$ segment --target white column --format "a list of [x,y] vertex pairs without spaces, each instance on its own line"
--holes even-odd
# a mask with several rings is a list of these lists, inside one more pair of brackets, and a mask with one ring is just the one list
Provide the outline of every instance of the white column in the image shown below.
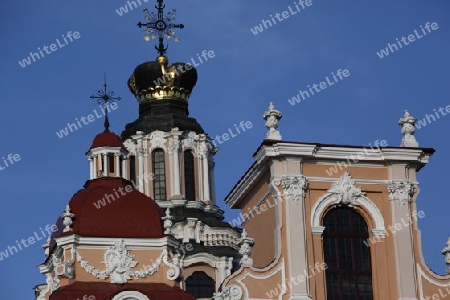
[[139,190],[140,192],[144,193],[144,166],[143,153],[141,149],[138,154],[138,168],[139,176],[137,182],[138,180],[137,186],[138,184]]
[[205,151],[203,156],[202,154],[203,166],[203,200],[208,201],[210,200],[209,174],[208,161],[208,152],[206,151]]
[[128,173],[127,170],[127,161],[126,157],[123,157],[122,160],[122,173],[121,177],[125,179],[129,179],[128,175],[126,174]]
[[120,177],[121,176],[120,171],[120,158],[119,154],[115,154],[115,163],[116,173],[116,177]]
[[143,160],[143,173],[142,177],[143,193],[144,193],[148,196],[150,196],[148,192],[150,189],[149,183],[150,185],[150,183],[148,179],[149,178],[148,174],[150,173],[149,168],[151,171],[151,166],[149,163],[149,151],[147,150],[144,151],[142,162]]
[[93,177],[94,179],[98,178],[98,155],[93,155],[93,167],[94,177]]
[[90,169],[90,178],[91,180],[95,178],[94,175],[95,177],[94,172],[94,164],[93,157],[91,156],[87,159],[89,159]]
[[104,176],[108,176],[109,171],[108,164],[108,156],[107,154],[103,154],[103,174]]
[[214,205],[216,201],[215,194],[215,180],[214,167],[215,163],[212,156],[211,159],[211,164],[209,172],[210,176],[210,182],[211,188],[210,186],[211,196],[211,201],[212,201]]
[[180,177],[180,156],[178,151],[178,147],[175,147],[177,148],[173,150],[173,168],[172,172],[173,176],[173,184],[172,182],[173,188],[173,195],[179,195],[181,194]]

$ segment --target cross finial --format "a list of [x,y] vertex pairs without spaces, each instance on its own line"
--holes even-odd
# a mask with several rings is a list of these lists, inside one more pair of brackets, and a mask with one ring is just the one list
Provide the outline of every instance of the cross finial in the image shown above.
[[105,74],[104,76],[104,89],[102,90],[98,90],[96,96],[92,95],[89,97],[92,99],[97,99],[98,104],[103,106],[104,107],[105,117],[104,128],[105,126],[105,132],[109,132],[109,128],[108,111],[108,106],[110,102],[118,101],[122,99],[119,97],[115,97],[113,91],[107,91],[106,76]]
[[165,47],[163,42],[165,37],[168,41],[172,39],[176,42],[179,41],[175,34],[174,28],[178,28],[183,29],[185,25],[181,24],[174,24],[176,19],[175,18],[177,11],[174,9],[170,12],[164,15],[165,4],[163,4],[163,0],[157,0],[158,4],[154,6],[158,11],[157,13],[153,12],[149,12],[147,8],[143,10],[145,14],[145,19],[149,22],[145,23],[140,22],[136,25],[140,28],[145,27],[147,28],[143,32],[150,34],[144,37],[145,40],[148,41],[159,38],[159,46],[154,46],[161,57],[167,52],[167,47]]

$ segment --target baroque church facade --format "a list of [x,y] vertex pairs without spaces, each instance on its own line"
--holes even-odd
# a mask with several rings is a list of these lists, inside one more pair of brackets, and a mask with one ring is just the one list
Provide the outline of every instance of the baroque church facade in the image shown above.
[[[216,204],[214,176],[214,157],[218,149],[197,120],[189,115],[188,104],[191,93],[197,81],[197,71],[191,65],[183,63],[170,64],[163,45],[164,28],[184,28],[162,17],[163,1],[158,0],[158,21],[140,25],[160,33],[159,56],[154,60],[137,66],[128,81],[129,89],[139,102],[139,118],[126,125],[120,137],[109,130],[107,117],[104,131],[96,136],[86,154],[89,162],[89,179],[72,198],[56,221],[57,228],[44,247],[46,258],[39,267],[47,282],[35,287],[37,300],[95,299],[123,300],[202,299],[234,300],[255,299],[305,300],[390,299],[450,299],[450,276],[437,275],[427,267],[422,256],[420,236],[417,221],[422,216],[415,203],[419,191],[416,173],[427,164],[434,150],[419,147],[414,137],[415,118],[407,112],[399,121],[404,137],[400,147],[364,147],[283,141],[277,128],[282,115],[271,102],[263,116],[269,131],[253,156],[254,162],[225,198],[226,205],[242,211],[242,227],[236,227],[225,221],[224,213]],[[107,106],[113,99],[107,92],[105,83],[105,93],[100,97]],[[450,243],[442,252],[450,265]],[[342,165],[349,156],[353,162]]]

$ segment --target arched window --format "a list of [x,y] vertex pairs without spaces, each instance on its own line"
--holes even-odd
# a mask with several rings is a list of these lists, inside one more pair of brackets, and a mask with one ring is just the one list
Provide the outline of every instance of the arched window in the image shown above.
[[136,160],[134,155],[130,156],[130,175],[129,179],[135,186],[136,184]]
[[152,152],[152,171],[154,175],[153,190],[154,200],[166,200],[166,189],[165,168],[165,164],[164,151],[161,149],[157,149]]
[[370,248],[363,243],[369,238],[367,224],[361,215],[352,209],[348,208],[336,208],[329,211],[324,218],[323,225],[325,228],[323,241],[325,262],[328,267],[326,271],[327,300],[373,300],[372,285],[372,276],[370,254]]
[[109,173],[115,173],[115,158],[113,154],[109,154],[108,157]]
[[215,292],[215,281],[204,272],[200,271],[196,271],[190,276],[186,280],[186,291],[191,294],[196,298],[211,298]]
[[195,176],[194,161],[194,157],[192,153],[193,152],[189,150],[184,152],[184,173],[185,193],[186,199],[191,201],[195,200]]

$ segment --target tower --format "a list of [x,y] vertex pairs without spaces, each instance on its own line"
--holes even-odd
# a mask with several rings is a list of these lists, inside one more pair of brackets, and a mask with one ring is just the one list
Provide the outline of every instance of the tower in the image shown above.
[[[188,102],[197,80],[197,71],[187,63],[169,64],[163,39],[176,39],[173,30],[185,26],[174,24],[175,9],[165,15],[163,0],[157,0],[157,14],[145,11],[148,24],[137,24],[154,38],[159,37],[158,56],[154,61],[145,62],[137,66],[128,80],[129,89],[139,102],[139,118],[126,125],[120,137],[109,131],[109,120],[106,114],[104,131],[96,136],[86,154],[89,161],[89,179],[68,203],[64,212],[57,218],[56,225],[58,229],[51,237],[45,249],[47,258],[40,266],[40,272],[46,276],[46,284],[37,287],[37,300],[73,299],[92,296],[96,299],[180,299],[211,298],[218,290],[220,285],[245,256],[241,254],[246,239],[245,232],[224,222],[223,211],[215,205],[214,184],[214,156],[217,151],[210,138],[195,119],[189,116]],[[106,82],[103,89],[90,98],[99,100],[107,107],[111,102],[121,100],[108,91]]]

